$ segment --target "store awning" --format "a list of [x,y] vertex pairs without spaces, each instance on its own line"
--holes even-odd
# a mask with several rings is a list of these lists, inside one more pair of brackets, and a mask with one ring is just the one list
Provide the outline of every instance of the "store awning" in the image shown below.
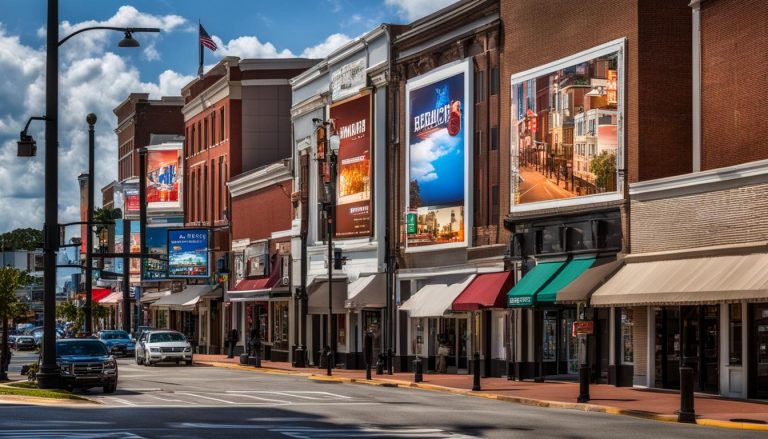
[[356,309],[369,308],[382,308],[386,306],[386,278],[384,273],[380,273],[368,276],[362,276],[348,285],[348,298],[345,303],[346,308]]
[[592,295],[591,302],[593,306],[609,306],[711,304],[744,300],[755,301],[768,301],[768,254],[762,253],[667,260],[655,260],[644,262],[630,262],[628,257],[628,263]]
[[227,292],[227,300],[231,302],[258,301],[267,301],[271,296],[271,290],[279,283],[282,270],[282,258],[279,254],[273,259],[271,270],[269,276],[257,279],[244,279],[238,282],[233,289]]
[[190,285],[180,292],[169,295],[161,298],[149,306],[168,308],[172,310],[185,311],[189,311],[193,310],[198,301],[205,297],[216,297],[220,298],[223,295],[219,284],[214,285]]
[[106,296],[102,299],[97,302],[101,304],[104,305],[113,305],[123,301],[123,296],[122,292],[112,292],[112,293]]
[[[112,293],[111,288],[92,288],[91,293],[91,298],[92,302],[99,302],[106,297]],[[78,293],[84,299],[86,295],[85,291]]]
[[540,262],[520,279],[514,287],[507,293],[507,307],[533,307],[536,303],[536,295],[549,280],[553,278],[566,263],[568,261],[558,261],[554,262]]
[[[329,290],[327,281],[316,281],[308,287],[308,299],[307,308],[308,314],[327,314],[329,311]],[[333,280],[331,291],[332,307],[333,313],[346,313],[345,304],[347,296],[347,282],[346,278],[339,278],[339,280]]]
[[148,292],[142,291],[140,299],[140,304],[150,304],[155,302],[163,297],[167,296],[171,294],[171,290],[165,290],[161,291],[156,291]]
[[556,303],[561,304],[573,304],[579,302],[586,302],[594,291],[601,286],[620,269],[624,262],[622,257],[610,256],[612,257],[599,258],[593,263],[591,267],[562,289],[557,294]]
[[459,312],[476,311],[481,309],[494,308],[505,308],[506,294],[511,288],[514,282],[513,272],[500,272],[496,273],[479,274],[472,282],[454,301],[452,305],[452,310]]
[[536,295],[536,304],[554,304],[560,290],[567,286],[592,266],[595,261],[595,257],[591,256],[592,257],[574,258],[567,262],[559,272],[545,285],[544,285]]
[[440,317],[445,315],[451,311],[453,302],[466,288],[474,279],[476,275],[471,275],[464,278],[460,282],[450,283],[445,282],[439,283],[429,284],[421,288],[404,303],[398,308],[402,311],[407,311],[410,317],[420,318],[421,317]]

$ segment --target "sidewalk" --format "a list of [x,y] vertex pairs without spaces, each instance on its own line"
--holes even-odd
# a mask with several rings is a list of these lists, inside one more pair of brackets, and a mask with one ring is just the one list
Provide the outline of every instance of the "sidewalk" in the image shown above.
[[[372,374],[373,381],[378,384],[388,384],[455,393],[466,393],[489,398],[532,405],[629,415],[664,421],[677,421],[676,411],[679,407],[679,394],[675,392],[620,387],[594,384],[590,386],[591,401],[586,404],[577,404],[578,383],[564,382],[553,382],[536,383],[529,381],[509,381],[505,378],[481,378],[482,391],[471,393],[472,375],[424,374],[424,381],[419,384],[413,383],[414,373],[396,373],[392,375],[376,375],[374,370]],[[695,408],[699,424],[733,428],[744,428],[768,431],[768,403],[729,399],[710,395],[696,394]],[[323,379],[326,370],[315,368],[293,368],[290,363],[262,361],[262,370],[283,373],[293,373]],[[222,355],[195,355],[195,364],[228,367],[239,367],[239,358],[229,359]],[[351,382],[365,382],[365,371],[333,369],[333,377]],[[242,368],[253,369],[251,365]]]

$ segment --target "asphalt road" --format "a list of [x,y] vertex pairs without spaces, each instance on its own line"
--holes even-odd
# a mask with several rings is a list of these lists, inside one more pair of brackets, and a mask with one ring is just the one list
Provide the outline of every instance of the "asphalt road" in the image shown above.
[[565,198],[570,198],[576,196],[576,194],[568,191],[550,181],[543,175],[529,168],[520,168],[521,181],[519,189],[520,193],[520,203],[543,201]]
[[116,394],[106,395],[96,388],[82,393],[99,401],[102,405],[36,406],[16,404],[0,404],[0,438],[223,438],[236,437],[273,438],[486,438],[548,437],[557,438],[670,438],[765,437],[760,435],[704,427],[655,422],[627,417],[569,410],[545,409],[464,396],[411,389],[389,388],[355,384],[321,383],[300,377],[207,367],[166,366],[152,367],[136,366],[132,360],[124,359],[119,362],[119,385]]

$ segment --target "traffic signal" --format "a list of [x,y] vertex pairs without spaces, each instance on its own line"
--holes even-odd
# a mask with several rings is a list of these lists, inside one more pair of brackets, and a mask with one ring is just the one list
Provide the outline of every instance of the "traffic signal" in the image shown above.
[[333,253],[334,258],[333,264],[333,268],[337,270],[341,270],[342,268],[343,263],[342,250],[339,248],[334,248]]

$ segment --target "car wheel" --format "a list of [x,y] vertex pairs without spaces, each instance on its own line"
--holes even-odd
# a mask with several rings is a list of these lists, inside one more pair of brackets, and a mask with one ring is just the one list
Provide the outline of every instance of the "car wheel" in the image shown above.
[[143,363],[143,357],[136,355],[135,357],[135,361],[137,365],[142,365]]
[[115,392],[117,387],[117,383],[115,382],[116,383],[111,383],[104,386],[103,387],[103,392],[107,394],[110,394]]
[[188,366],[191,366],[193,363],[193,361],[191,360],[185,360],[185,364]]
[[150,359],[149,358],[149,354],[148,351],[145,355],[143,362],[145,366],[152,366],[152,363]]

